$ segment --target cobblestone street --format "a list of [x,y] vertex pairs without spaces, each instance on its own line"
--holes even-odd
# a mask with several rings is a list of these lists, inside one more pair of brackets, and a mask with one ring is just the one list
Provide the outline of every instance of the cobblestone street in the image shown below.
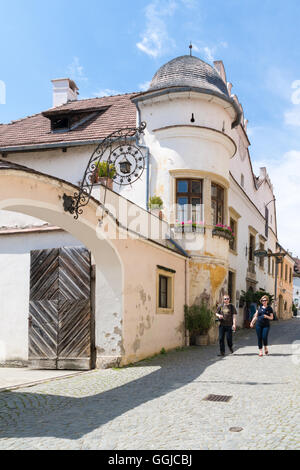
[[[259,358],[257,354],[256,335],[254,330],[243,330],[235,334],[235,353],[224,358],[217,357],[218,346],[193,347],[171,352],[123,369],[96,371],[12,391],[5,391],[0,394],[0,449],[151,449],[163,450],[172,449],[300,449],[300,415],[299,411],[300,369],[300,317],[284,322],[273,322],[270,333],[270,355]],[[233,397],[227,403],[204,401],[208,394],[228,395]],[[231,427],[244,428],[239,432],[230,432]]]

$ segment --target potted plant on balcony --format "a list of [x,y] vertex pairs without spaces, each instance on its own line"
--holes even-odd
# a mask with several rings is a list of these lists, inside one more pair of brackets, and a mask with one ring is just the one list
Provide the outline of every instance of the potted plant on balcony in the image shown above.
[[163,207],[163,203],[162,199],[158,196],[153,195],[149,200],[149,208],[151,212],[152,213],[161,219],[163,219],[163,215],[162,211]]
[[214,236],[218,236],[226,239],[231,240],[235,237],[235,235],[232,230],[231,227],[223,224],[216,224],[213,229],[212,231],[212,235]]
[[182,233],[186,232],[191,232],[204,233],[205,229],[204,222],[198,222],[200,223],[193,222],[190,220],[186,222],[179,222],[177,219],[175,222],[175,232],[182,232]]
[[186,328],[189,332],[190,336],[190,344],[203,345],[208,345],[208,333],[209,329],[213,326],[215,317],[213,312],[203,303],[200,305],[193,305],[190,307],[186,305],[184,307],[185,324]]
[[108,162],[104,161],[102,162],[98,162],[95,164],[95,168],[91,178],[93,183],[99,183],[106,186],[110,189],[114,188],[113,187],[113,178],[116,172],[116,170],[114,164],[109,164]]

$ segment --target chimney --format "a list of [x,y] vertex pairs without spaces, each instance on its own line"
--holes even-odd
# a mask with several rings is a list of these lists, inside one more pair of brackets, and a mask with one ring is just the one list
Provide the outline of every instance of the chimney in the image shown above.
[[226,74],[224,65],[222,61],[220,60],[213,62],[214,66],[214,67],[218,72],[222,79],[225,83],[226,85],[227,83]]
[[53,107],[56,107],[65,104],[70,101],[76,101],[79,94],[79,90],[77,86],[74,81],[68,78],[64,78],[60,79],[55,79],[50,81],[53,83]]

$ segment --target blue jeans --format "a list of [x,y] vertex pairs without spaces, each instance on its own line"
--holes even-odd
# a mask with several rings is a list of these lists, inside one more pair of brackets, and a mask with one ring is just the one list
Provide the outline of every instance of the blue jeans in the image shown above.
[[256,330],[258,341],[258,348],[261,349],[262,349],[263,345],[266,346],[268,346],[268,336],[270,327],[268,326],[264,326],[256,325]]
[[226,335],[227,343],[229,348],[232,349],[232,343],[233,345],[232,338],[232,326],[224,326],[220,325],[219,328],[219,339],[220,351],[221,353],[225,353],[225,333]]

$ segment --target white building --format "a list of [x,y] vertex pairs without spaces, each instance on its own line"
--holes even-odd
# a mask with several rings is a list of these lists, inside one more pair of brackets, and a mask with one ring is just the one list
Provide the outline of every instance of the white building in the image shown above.
[[[118,339],[130,338],[126,349],[107,348],[97,318],[102,316],[96,313],[96,349],[106,356],[124,357],[124,363],[136,360],[159,351],[161,347],[169,348],[184,344],[183,321],[183,304],[206,303],[213,309],[227,289],[239,312],[239,326],[244,324],[244,312],[239,303],[242,290],[262,288],[274,294],[275,266],[273,257],[256,259],[253,252],[258,249],[275,253],[277,240],[276,211],[273,188],[266,170],[262,168],[259,176],[254,176],[249,153],[249,143],[243,109],[236,96],[231,94],[232,86],[227,80],[222,61],[215,62],[213,67],[194,56],[181,56],[159,68],[146,92],[85,100],[78,100],[78,87],[69,79],[53,80],[53,109],[0,127],[0,161],[10,162],[74,185],[80,185],[90,156],[105,137],[120,128],[140,126],[141,122],[147,123],[141,148],[146,167],[141,177],[133,185],[121,186],[113,184],[114,193],[108,192],[111,201],[121,201],[119,195],[145,210],[151,196],[159,196],[163,201],[164,233],[168,232],[175,243],[167,243],[164,234],[154,238],[160,247],[161,259],[178,260],[169,270],[175,283],[165,288],[172,290],[173,306],[166,305],[165,313],[173,314],[158,320],[157,314],[162,313],[155,302],[146,306],[147,294],[134,290],[140,283],[138,276],[145,275],[145,291],[152,290],[148,297],[160,296],[162,287],[150,273],[150,248],[144,248],[145,263],[143,274],[132,272],[131,287],[120,289],[120,324],[107,322],[106,336],[116,329],[120,329]],[[33,208],[34,204],[24,200],[6,202],[3,195],[0,214],[0,290],[1,296],[0,361],[26,360],[28,347],[27,335],[28,325],[30,250],[77,246],[85,242],[84,238],[66,232],[65,219],[45,218],[42,222],[44,212]],[[124,306],[128,295],[131,299],[132,318]],[[3,176],[9,171],[4,164],[0,172]],[[227,225],[236,235],[231,237]],[[99,199],[98,189],[92,194]],[[157,261],[157,268],[165,264]],[[9,166],[12,173],[17,169]],[[140,296],[144,307],[140,307]]]

